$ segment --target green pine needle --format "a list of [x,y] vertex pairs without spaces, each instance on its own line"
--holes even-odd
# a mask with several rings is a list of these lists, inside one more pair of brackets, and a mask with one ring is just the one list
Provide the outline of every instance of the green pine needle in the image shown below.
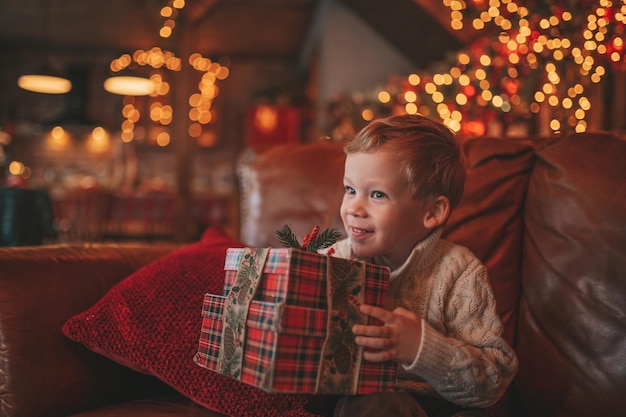
[[327,248],[331,246],[341,237],[341,233],[335,229],[326,229],[319,233],[317,237],[308,243],[307,250],[313,252],[317,252],[318,250]]
[[313,239],[309,242],[306,248],[303,248],[297,238],[288,225],[284,225],[282,229],[277,230],[275,234],[283,246],[287,248],[295,248],[312,252],[316,252],[319,250],[327,248],[333,245],[341,236],[341,232],[335,229],[327,229],[321,232]]
[[303,249],[297,238],[289,226],[285,224],[282,229],[276,230],[275,234],[283,246],[287,248],[294,248]]

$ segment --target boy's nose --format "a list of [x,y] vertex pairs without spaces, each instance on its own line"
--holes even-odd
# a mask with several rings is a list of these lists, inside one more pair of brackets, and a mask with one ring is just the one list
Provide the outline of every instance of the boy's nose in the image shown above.
[[355,199],[348,204],[346,212],[348,215],[358,217],[364,217],[366,212],[363,206],[359,201],[358,199]]

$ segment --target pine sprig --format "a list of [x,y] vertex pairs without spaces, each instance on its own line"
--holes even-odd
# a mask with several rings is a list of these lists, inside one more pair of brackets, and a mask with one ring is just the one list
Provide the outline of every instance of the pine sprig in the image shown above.
[[319,230],[319,226],[315,226],[310,234],[305,235],[302,245],[299,241],[288,225],[284,225],[282,229],[277,230],[275,234],[283,246],[289,248],[295,248],[311,252],[317,252],[318,250],[327,248],[334,244],[341,236],[341,233],[335,229],[327,229],[321,232]]
[[310,241],[306,248],[308,250],[313,252],[317,252],[319,250],[327,248],[331,246],[341,237],[341,233],[335,229],[326,229],[318,234],[315,238]]
[[303,249],[299,242],[297,238],[289,226],[285,224],[282,229],[276,230],[275,234],[283,246],[289,248],[294,248]]

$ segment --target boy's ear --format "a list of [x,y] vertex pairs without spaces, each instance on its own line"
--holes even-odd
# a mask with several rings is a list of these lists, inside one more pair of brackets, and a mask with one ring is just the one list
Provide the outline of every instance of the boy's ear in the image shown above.
[[444,196],[438,196],[434,201],[430,203],[428,209],[425,214],[424,219],[424,227],[428,229],[433,229],[438,226],[445,223],[449,216],[450,212],[450,206],[449,199]]

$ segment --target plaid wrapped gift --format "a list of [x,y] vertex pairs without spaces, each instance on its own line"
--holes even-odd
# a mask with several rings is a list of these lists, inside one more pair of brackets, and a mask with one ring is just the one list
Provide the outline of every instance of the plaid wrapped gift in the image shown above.
[[[236,249],[230,248],[226,256],[224,295],[205,294],[202,310],[202,326],[198,351],[194,359],[197,364],[270,392],[345,394],[361,394],[394,389],[397,363],[373,363],[361,359],[362,349],[356,345],[350,329],[354,323],[381,324],[378,320],[361,314],[357,309],[361,302],[384,307],[389,278],[389,269],[353,260],[341,259],[295,249],[268,249],[264,260],[252,268],[258,267],[258,282],[248,285],[249,278],[237,278],[248,265],[256,249]],[[249,296],[249,304],[244,313],[238,311],[245,296]],[[241,328],[242,334],[231,334],[227,327]],[[229,307],[229,295],[236,306]],[[233,325],[232,320],[240,320],[239,324]]]

